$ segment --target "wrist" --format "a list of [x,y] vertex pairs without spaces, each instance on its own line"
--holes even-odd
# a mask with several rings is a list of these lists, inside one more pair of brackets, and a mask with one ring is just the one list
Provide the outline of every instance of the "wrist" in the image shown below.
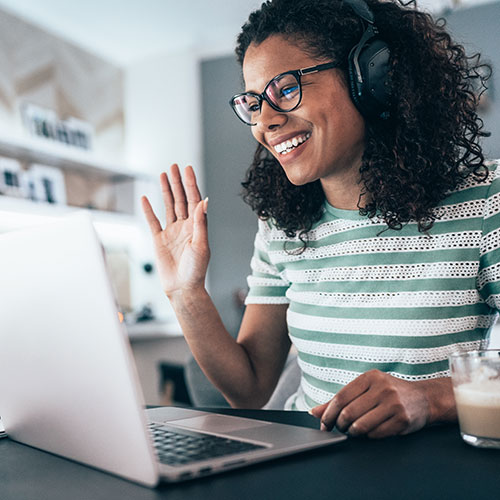
[[189,310],[198,309],[203,303],[205,299],[209,297],[208,293],[203,284],[199,286],[182,288],[171,292],[167,292],[166,295],[175,311],[188,309]]
[[446,377],[424,382],[424,392],[428,405],[428,416],[427,425],[436,423],[457,422],[457,414],[455,401],[451,379],[450,377]]

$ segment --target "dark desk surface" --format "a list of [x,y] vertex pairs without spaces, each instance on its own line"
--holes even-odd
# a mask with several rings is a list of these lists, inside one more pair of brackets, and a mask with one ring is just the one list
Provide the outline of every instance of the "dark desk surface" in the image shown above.
[[[363,439],[352,439],[329,448],[300,454],[230,472],[180,484],[163,484],[151,490],[6,439],[0,440],[0,500],[113,500],[144,499],[195,500],[258,499],[315,500],[325,498],[337,500],[344,499],[440,499],[500,499],[500,450],[476,449],[462,442],[457,426],[435,426],[410,435],[378,441]],[[304,413],[269,411],[218,410],[222,412],[312,427],[316,426],[317,420]]]

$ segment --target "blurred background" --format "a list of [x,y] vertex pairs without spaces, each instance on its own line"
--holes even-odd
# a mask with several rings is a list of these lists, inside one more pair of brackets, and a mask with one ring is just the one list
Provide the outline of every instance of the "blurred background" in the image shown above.
[[[239,197],[240,184],[256,147],[248,128],[237,121],[227,103],[230,96],[242,89],[240,70],[233,55],[236,36],[251,10],[259,6],[261,0],[98,0],[75,1],[59,0],[0,0],[0,232],[44,222],[76,209],[89,210],[104,244],[120,308],[124,315],[148,404],[157,404],[181,399],[178,380],[190,354],[157,278],[149,234],[138,206],[141,194],[148,194],[158,212],[162,212],[157,181],[159,173],[175,162],[195,167],[203,195],[209,197],[209,234],[212,254],[207,285],[229,331],[236,335],[241,317],[257,219]],[[499,42],[500,0],[421,0],[418,7],[446,20],[452,34],[472,51],[479,51],[495,70],[500,66]],[[482,105],[481,114],[492,137],[484,142],[488,157],[500,157],[500,131],[499,76],[496,70]]]

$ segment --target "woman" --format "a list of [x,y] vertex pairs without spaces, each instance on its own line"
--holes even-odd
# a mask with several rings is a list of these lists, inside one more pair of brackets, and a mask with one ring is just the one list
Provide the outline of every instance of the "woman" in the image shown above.
[[447,361],[448,354],[458,349],[474,349],[486,338],[494,322],[499,304],[498,235],[500,185],[493,165],[487,167],[478,141],[486,134],[476,113],[478,67],[431,17],[396,1],[272,0],[250,15],[239,36],[236,53],[242,66],[246,92],[232,97],[231,104],[239,118],[249,125],[259,145],[243,186],[245,199],[260,216],[247,304],[237,341],[227,333],[204,287],[209,255],[206,220],[207,200],[202,201],[191,166],[186,169],[183,183],[177,165],[172,166],[170,180],[163,173],[161,183],[166,210],[166,225],[163,229],[145,198],[143,209],[152,231],[163,289],[171,301],[194,356],[207,375],[234,407],[262,407],[278,382],[291,342],[297,347],[302,375],[301,385],[286,407],[309,411],[320,419],[323,430],[335,427],[350,434],[376,438],[412,432],[432,423],[457,420]]

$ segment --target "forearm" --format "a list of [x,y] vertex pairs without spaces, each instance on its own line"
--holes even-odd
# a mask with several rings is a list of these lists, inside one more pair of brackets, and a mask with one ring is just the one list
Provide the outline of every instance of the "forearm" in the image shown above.
[[417,382],[423,389],[428,402],[429,414],[427,425],[436,423],[457,422],[457,414],[455,401],[451,379],[450,377],[446,377],[432,380]]
[[177,292],[169,297],[187,342],[196,360],[209,380],[221,391],[231,405],[235,407],[261,407],[266,402],[260,400],[262,392],[248,352],[228,333],[210,297],[204,288],[194,290]]

